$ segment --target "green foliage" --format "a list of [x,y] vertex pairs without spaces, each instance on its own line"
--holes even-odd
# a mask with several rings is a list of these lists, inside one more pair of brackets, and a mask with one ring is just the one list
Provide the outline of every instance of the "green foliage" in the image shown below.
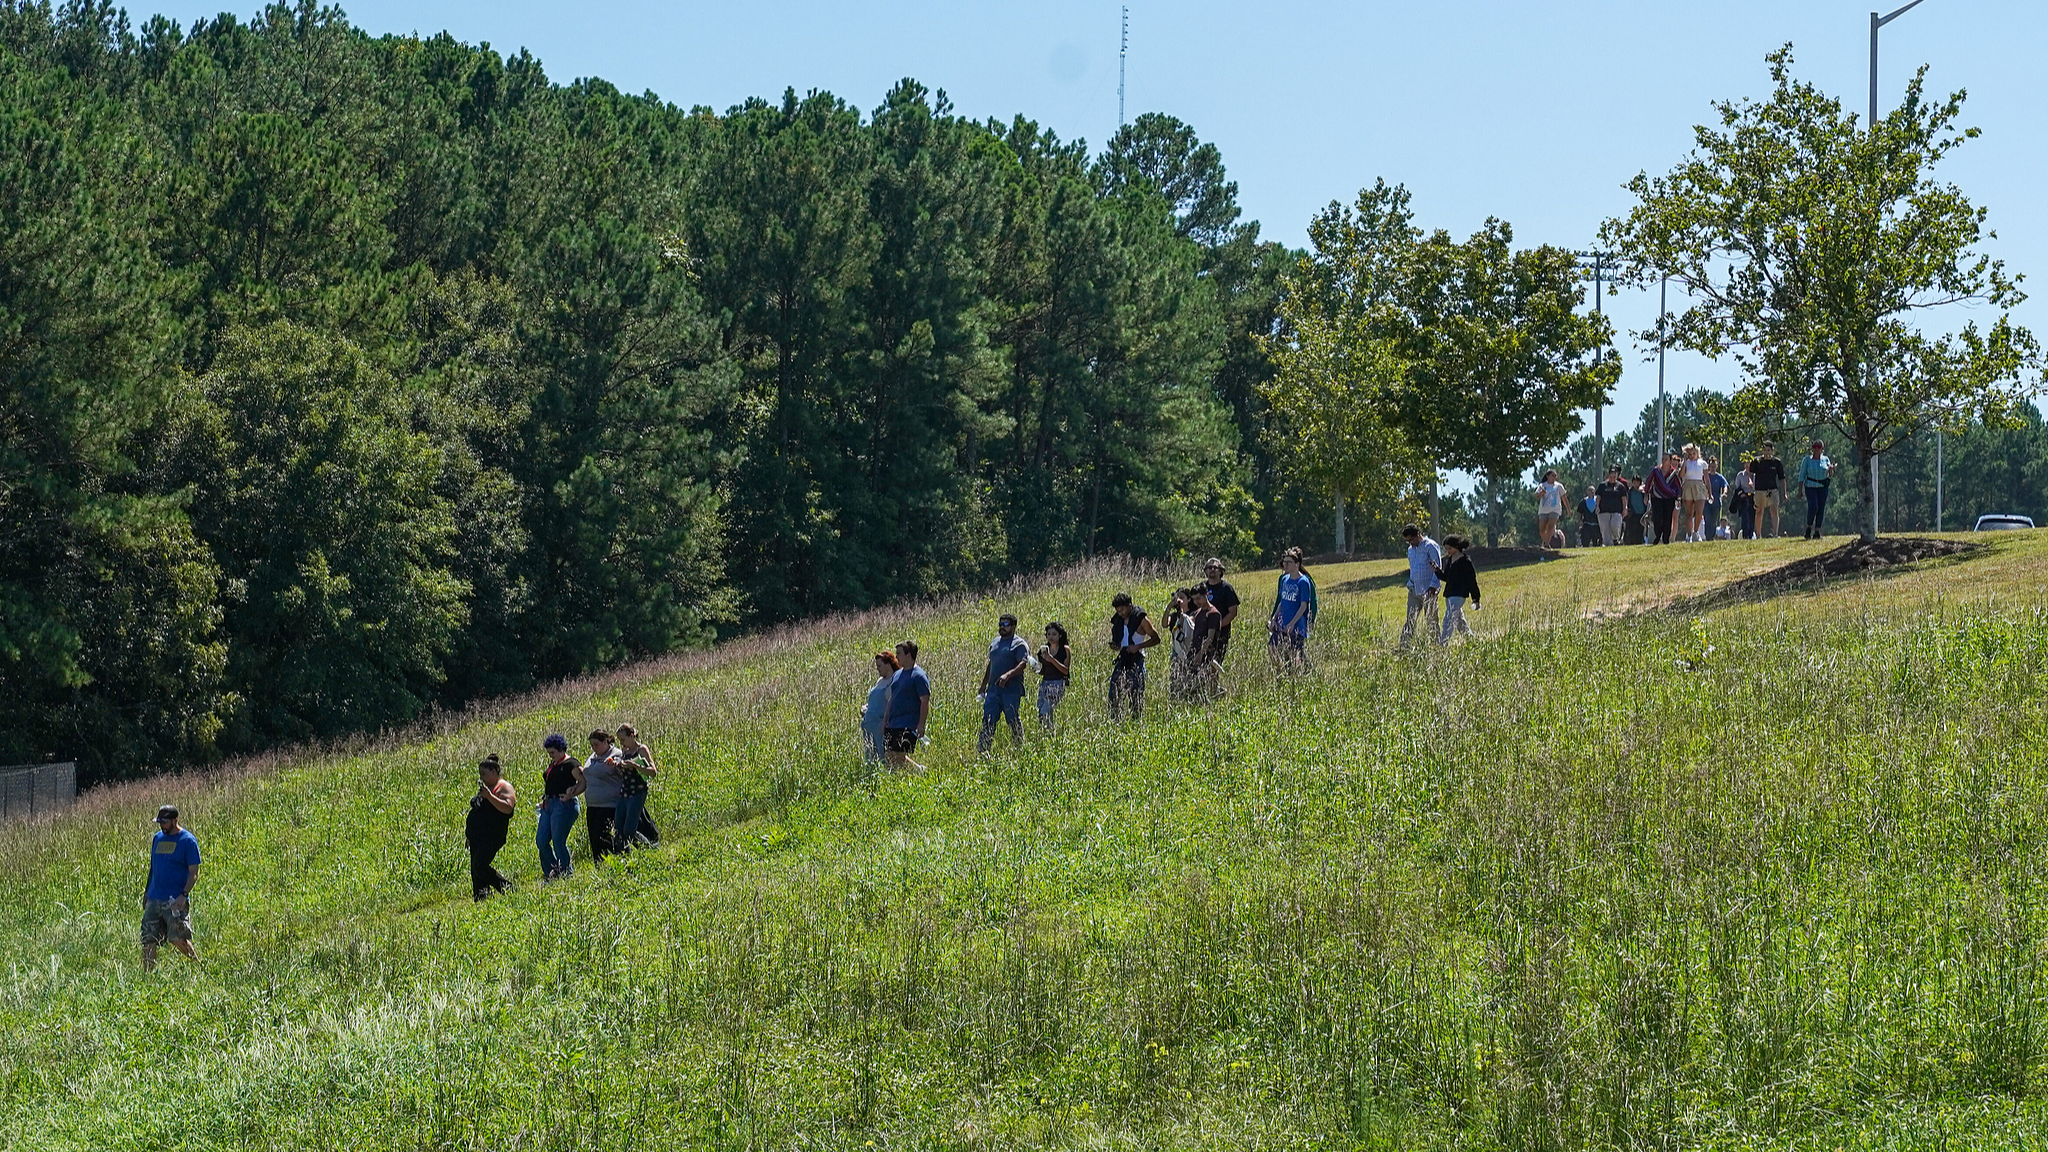
[[1501,483],[1563,443],[1580,422],[1577,410],[1602,402],[1620,373],[1604,318],[1578,311],[1585,296],[1573,255],[1547,246],[1516,252],[1508,224],[1494,219],[1462,244],[1441,231],[1425,235],[1413,225],[1407,190],[1379,181],[1348,208],[1334,203],[1310,226],[1315,249],[1290,276],[1282,309],[1288,336],[1271,341],[1277,372],[1266,391],[1285,422],[1278,435],[1311,444],[1311,476],[1342,502],[1364,496],[1366,505],[1388,510],[1418,480],[1427,485],[1442,468],[1468,469]]
[[554,86],[536,61],[435,37],[370,37],[311,0],[179,26],[154,18],[138,31],[110,6],[0,2],[0,221],[0,511],[0,687],[35,706],[0,720],[0,762],[74,753],[93,781],[293,738],[399,724],[423,711],[710,641],[717,630],[975,586],[1091,552],[1250,554],[1278,472],[1256,449],[1263,354],[1249,338],[1274,315],[1274,250],[1243,225],[1214,147],[1157,116],[1157,147],[1125,141],[1099,159],[1030,125],[969,122],[916,82],[902,81],[871,116],[829,94],[690,111],[592,79]]
[[1333,202],[1309,226],[1313,251],[1299,260],[1286,279],[1281,311],[1285,335],[1266,340],[1276,370],[1261,390],[1277,416],[1271,434],[1277,449],[1293,453],[1296,474],[1304,483],[1353,506],[1354,520],[1364,510],[1382,539],[1392,539],[1399,522],[1395,499],[1432,470],[1396,420],[1406,373],[1391,335],[1401,263],[1416,238],[1407,189],[1380,181],[1348,207]]
[[0,50],[0,239],[0,694],[10,702],[0,719],[0,758],[19,762],[33,750],[104,749],[158,764],[210,753],[231,699],[223,693],[211,560],[184,523],[178,492],[138,488],[136,461],[152,451],[150,439],[174,403],[173,329],[162,302],[161,271],[150,258],[141,206],[136,197],[112,193],[155,162],[121,105],[64,72]]
[[[1986,215],[1953,185],[1936,182],[1931,170],[1978,131],[1956,126],[1964,95],[1923,102],[1924,68],[1911,80],[1903,104],[1874,125],[1863,125],[1835,99],[1792,77],[1789,46],[1769,56],[1775,88],[1770,100],[1717,103],[1720,125],[1696,128],[1697,151],[1665,177],[1636,176],[1628,186],[1640,201],[1627,215],[1603,224],[1602,237],[1630,262],[1623,281],[1642,284],[1667,274],[1684,285],[1694,303],[1671,321],[1663,340],[1710,356],[1733,355],[1745,374],[1733,402],[1759,427],[1780,418],[1834,426],[1854,446],[1858,462],[1876,459],[1920,427],[2011,422],[2039,384],[2036,340],[2004,313],[2025,297],[2001,263],[1977,252]],[[2001,312],[1986,330],[1972,321],[1947,336],[1925,332],[1913,320],[1920,309],[1978,302]],[[1858,485],[1866,538],[1878,532],[1869,484]]]
[[211,371],[198,382],[203,403],[187,404],[171,450],[173,483],[190,490],[192,527],[213,549],[227,587],[230,677],[250,706],[240,717],[243,744],[331,735],[418,713],[440,684],[443,655],[463,622],[466,591],[446,565],[456,529],[450,503],[436,489],[444,464],[432,440],[409,429],[407,405],[399,386],[349,343],[282,321],[254,330],[228,329]]
[[1439,231],[1419,240],[1407,254],[1397,291],[1398,312],[1389,322],[1393,351],[1405,368],[1400,423],[1409,438],[1432,463],[1503,479],[1524,471],[1581,426],[1580,410],[1604,403],[1620,372],[1619,354],[1609,349],[1610,327],[1600,314],[1578,311],[1586,296],[1573,253],[1549,246],[1515,251],[1511,229],[1504,221],[1490,220],[1463,244]]

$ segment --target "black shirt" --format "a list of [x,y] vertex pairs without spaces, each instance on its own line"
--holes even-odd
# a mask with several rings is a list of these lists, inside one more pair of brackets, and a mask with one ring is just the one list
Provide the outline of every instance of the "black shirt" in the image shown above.
[[1041,665],[1041,676],[1043,681],[1062,682],[1068,681],[1071,671],[1071,653],[1069,646],[1061,645],[1055,650],[1049,650],[1047,654],[1067,672],[1054,672],[1049,665]]
[[1139,630],[1139,626],[1146,618],[1145,610],[1131,605],[1126,616],[1113,615],[1110,619],[1113,640],[1117,650],[1116,667],[1127,668],[1144,665],[1145,659],[1144,651],[1124,652],[1126,646],[1145,643],[1146,638]]
[[1756,489],[1762,491],[1775,491],[1781,487],[1785,474],[1783,461],[1774,457],[1759,457],[1752,459],[1750,466]]
[[544,795],[548,798],[558,798],[574,785],[574,772],[579,762],[573,757],[567,757],[557,764],[550,764],[544,768]]
[[511,813],[500,811],[480,794],[472,797],[469,811],[465,823],[465,835],[467,842],[474,846],[502,847],[507,837]]
[[[1212,584],[1204,585],[1209,603],[1220,613],[1226,615],[1241,604],[1240,597],[1229,582],[1220,580]],[[1229,638],[1231,625],[1225,624],[1220,627],[1219,635],[1224,638]]]
[[1628,497],[1631,487],[1624,481],[1607,481],[1598,485],[1596,489],[1597,506],[1600,513],[1611,514],[1626,513],[1628,505]]
[[1448,597],[1468,597],[1475,605],[1479,602],[1480,594],[1476,579],[1476,570],[1469,556],[1462,553],[1443,568],[1443,596]]

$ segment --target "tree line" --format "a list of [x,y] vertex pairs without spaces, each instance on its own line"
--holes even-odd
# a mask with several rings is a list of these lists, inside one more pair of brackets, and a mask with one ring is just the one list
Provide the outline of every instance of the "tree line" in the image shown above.
[[[1613,388],[1620,362],[1570,249],[1519,247],[1501,219],[1462,239],[1416,227],[1406,189],[1381,182],[1316,217],[1306,253],[1265,240],[1242,215],[1218,150],[1171,116],[1141,115],[1095,153],[1025,118],[974,120],[907,78],[866,111],[826,92],[690,109],[591,79],[553,83],[536,60],[440,37],[371,36],[309,0],[178,26],[158,16],[136,26],[104,0],[0,0],[0,699],[0,762],[76,757],[89,781],[202,762],[226,753],[365,730],[774,621],[959,589],[1099,552],[1254,559],[1319,539],[1378,547],[1422,514],[1493,517]],[[1756,120],[1665,181],[1637,181],[1641,209],[1607,227],[1631,283],[1666,270],[1706,303],[1675,319],[1670,346],[1751,351],[1756,383],[1725,398],[1723,421],[1834,421],[1864,453],[1909,448],[1930,420],[2012,426],[2032,337],[2004,323],[1931,341],[1900,325],[1906,309],[1965,298],[2009,307],[2018,291],[1995,264],[1967,264],[1983,213],[1920,177],[1954,142],[1955,105],[1910,105],[1867,143],[1780,65],[1778,98],[1727,113]],[[1891,165],[1873,229],[1815,255],[1797,241],[1803,185],[1765,196],[1788,243],[1724,284],[1730,261],[1689,257],[1757,224],[1716,182],[1756,141],[1811,167],[1783,138],[1817,124],[1801,146],[1845,171]],[[1831,327],[1825,305],[1873,261],[1920,277]],[[1444,468],[1485,478],[1470,500],[1435,491]]]
[[0,10],[0,692],[0,763],[75,756],[93,781],[273,744],[395,724],[442,707],[713,639],[719,630],[951,590],[1094,553],[1247,555],[1276,549],[1320,517],[1321,494],[1297,491],[1264,429],[1280,278],[1295,256],[1243,220],[1218,151],[1169,116],[1140,117],[1096,155],[1026,119],[975,121],[908,79],[868,112],[820,91],[713,112],[621,92],[599,80],[552,83],[536,59],[435,37],[372,37],[309,0],[180,27],[160,17],[136,26],[109,4],[4,2]]

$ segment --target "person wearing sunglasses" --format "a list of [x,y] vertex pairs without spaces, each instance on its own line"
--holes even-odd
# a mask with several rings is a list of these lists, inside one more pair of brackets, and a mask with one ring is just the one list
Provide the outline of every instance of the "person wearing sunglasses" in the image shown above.
[[149,871],[144,892],[140,939],[144,971],[154,970],[158,947],[168,939],[172,946],[189,958],[196,960],[189,919],[190,896],[198,877],[201,860],[199,847],[192,833],[181,826],[179,809],[174,805],[161,805],[156,816],[157,830],[152,840]]
[[[1219,673],[1228,651],[1233,624],[1240,612],[1241,598],[1232,585],[1224,579],[1225,567],[1221,558],[1211,557],[1205,563],[1205,583],[1203,587],[1209,601],[1219,614],[1216,633],[1210,645],[1205,664],[1213,663]],[[1212,673],[1210,685],[1212,691],[1215,686]]]

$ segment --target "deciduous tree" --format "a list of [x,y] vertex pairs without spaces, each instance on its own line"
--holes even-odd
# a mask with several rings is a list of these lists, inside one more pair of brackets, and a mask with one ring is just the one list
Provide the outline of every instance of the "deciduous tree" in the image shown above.
[[[1695,128],[1696,150],[1665,176],[1638,175],[1627,185],[1639,203],[1602,227],[1602,238],[1628,261],[1623,282],[1644,284],[1666,275],[1683,285],[1692,305],[1667,321],[1665,341],[1713,357],[1732,356],[1745,373],[1733,403],[1758,417],[1778,414],[1840,429],[1862,461],[1874,462],[1903,438],[1929,423],[2008,422],[2038,386],[2039,347],[2029,331],[2012,323],[2008,311],[2023,299],[2016,277],[1980,251],[1986,215],[1956,185],[1935,179],[1935,166],[1979,131],[1958,126],[1964,93],[1936,102],[1923,98],[1924,67],[1910,83],[1902,105],[1869,126],[1810,83],[1793,79],[1790,46],[1767,57],[1775,87],[1770,99],[1719,102],[1717,124]],[[1925,311],[1968,302],[1998,311],[1986,328],[1970,320],[1951,333],[1930,332],[1919,325]],[[1864,485],[1857,501],[1866,539],[1878,533],[1873,490]]]

